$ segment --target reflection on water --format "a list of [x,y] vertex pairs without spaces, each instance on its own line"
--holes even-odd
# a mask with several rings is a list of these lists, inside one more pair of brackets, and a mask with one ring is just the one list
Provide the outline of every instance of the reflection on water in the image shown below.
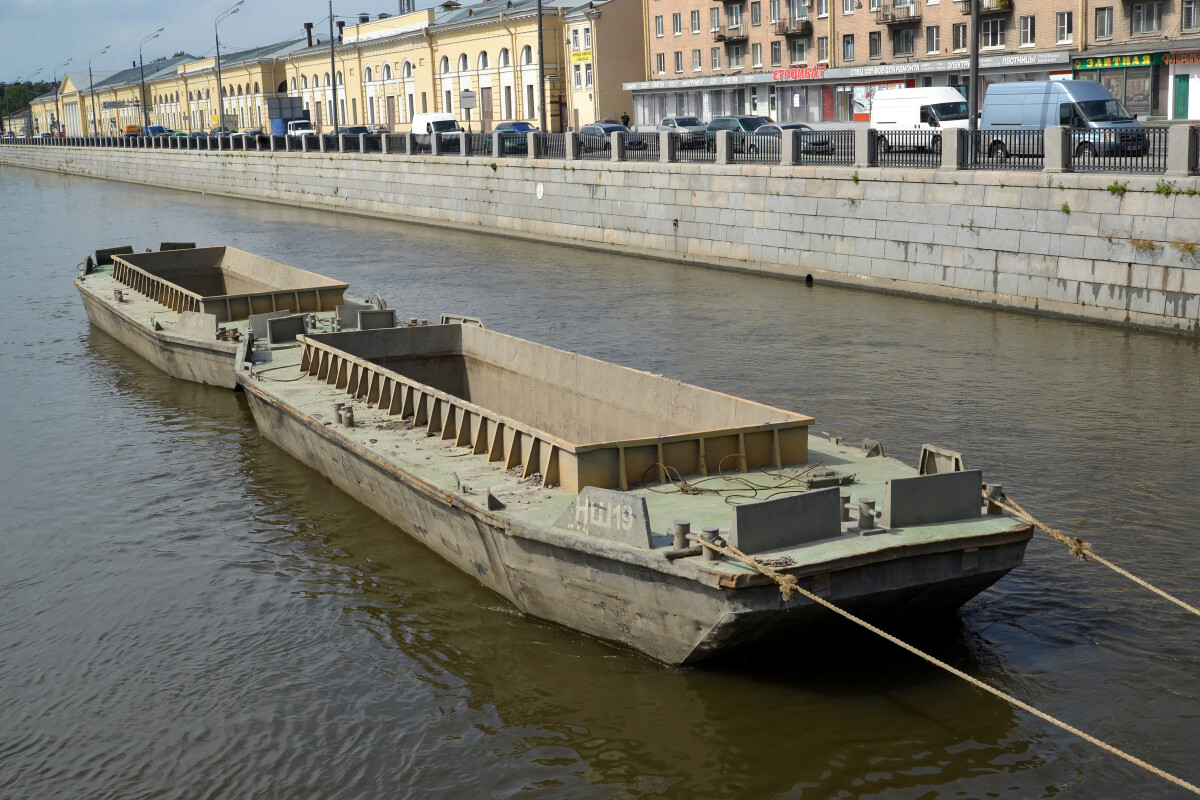
[[[815,414],[819,429],[882,438],[889,453],[912,457],[924,440],[957,447],[1029,506],[1091,539],[1100,551],[1187,596],[1198,565],[1189,513],[1163,514],[1164,504],[1192,509],[1198,354],[1189,341],[501,240],[15,170],[3,170],[20,226],[51,214],[77,222],[58,243],[4,233],[15,320],[0,333],[7,523],[0,569],[0,752],[1,796],[175,797],[632,796],[798,797],[1171,796],[1168,787],[872,638],[847,629],[704,670],[673,670],[540,621],[529,620],[257,436],[241,395],[169,380],[88,325],[69,282],[71,265],[99,243],[221,242],[348,280],[358,295],[381,290],[405,317],[453,310],[480,315],[494,328]],[[913,621],[916,641],[942,659],[1187,778],[1200,711],[1195,626],[1147,596],[1038,538],[1025,566],[969,605],[956,623]]]

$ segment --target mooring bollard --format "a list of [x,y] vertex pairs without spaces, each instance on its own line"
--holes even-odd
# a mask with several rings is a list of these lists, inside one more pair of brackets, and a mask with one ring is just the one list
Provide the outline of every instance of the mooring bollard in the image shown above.
[[674,539],[673,545],[675,549],[680,550],[689,547],[688,539],[687,538],[690,532],[690,520],[678,519],[674,521],[674,529],[673,533]]

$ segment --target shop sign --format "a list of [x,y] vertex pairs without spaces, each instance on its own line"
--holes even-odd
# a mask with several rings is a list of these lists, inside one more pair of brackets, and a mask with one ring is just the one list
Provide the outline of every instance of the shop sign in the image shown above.
[[592,51],[589,49],[586,50],[572,51],[572,62],[575,63],[588,62],[592,61]]
[[1078,70],[1106,69],[1149,66],[1173,63],[1165,60],[1172,54],[1160,53],[1152,54],[1139,54],[1119,55],[1089,58],[1077,58],[1073,60],[1073,69]]
[[1162,63],[1168,65],[1200,64],[1200,51],[1185,51],[1187,52],[1167,53],[1162,54]]
[[772,72],[772,81],[784,81],[807,80],[822,79],[826,70],[825,66],[820,65],[812,67],[801,67],[785,69],[777,69]]

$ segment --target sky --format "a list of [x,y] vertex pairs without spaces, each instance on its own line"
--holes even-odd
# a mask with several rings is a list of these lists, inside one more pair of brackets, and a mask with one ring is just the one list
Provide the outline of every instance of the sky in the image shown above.
[[[131,67],[138,58],[138,43],[161,27],[165,31],[143,45],[142,54],[146,62],[181,51],[199,57],[211,56],[215,50],[214,20],[238,0],[106,0],[0,0],[0,28],[5,34],[0,50],[0,82],[28,79],[47,80],[64,72],[63,62],[73,59],[64,71],[87,73],[89,56],[111,44],[107,53],[90,59],[94,71],[114,71]],[[219,27],[223,54],[304,36],[303,22],[312,21],[323,40],[328,34],[329,0],[246,0],[237,13],[223,20]],[[359,13],[398,13],[399,0],[333,0],[334,14],[353,23]],[[417,8],[431,7],[435,0],[418,0]]]

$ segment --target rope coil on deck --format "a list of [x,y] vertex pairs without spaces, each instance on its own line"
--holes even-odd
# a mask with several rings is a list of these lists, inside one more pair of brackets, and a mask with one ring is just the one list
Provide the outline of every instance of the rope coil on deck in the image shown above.
[[802,587],[794,576],[781,573],[750,557],[731,545],[721,546],[700,537],[700,545],[743,563],[776,582],[785,601],[796,596],[801,596],[823,607],[982,690],[999,698],[1037,717],[1192,793],[1200,797],[1200,787],[1184,780],[1097,738],[990,685],[952,666],[888,633]]
[[1068,536],[1062,532],[1038,520],[1011,498],[1001,492],[998,498],[992,498],[991,502],[1042,531],[1055,540],[1067,545],[1075,557],[1083,561],[1094,561],[1107,567],[1137,584],[1199,617],[1200,609],[1176,597],[1133,574],[1116,564],[1096,554],[1090,544],[1080,538]]

